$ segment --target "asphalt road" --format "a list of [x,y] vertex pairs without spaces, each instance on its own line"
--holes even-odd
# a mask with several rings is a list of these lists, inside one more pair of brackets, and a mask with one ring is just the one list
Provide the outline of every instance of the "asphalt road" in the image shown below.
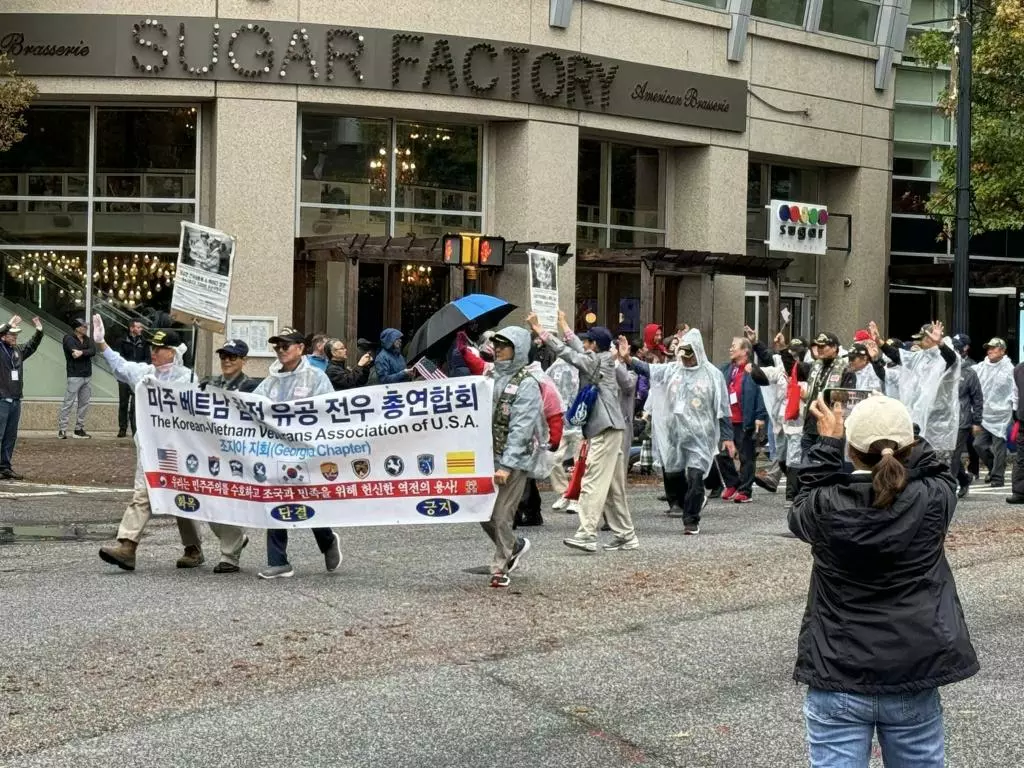
[[[0,488],[0,766],[55,766],[354,766],[559,766],[786,767],[806,765],[801,708],[803,689],[790,679],[810,564],[807,547],[787,536],[782,498],[760,493],[751,505],[711,503],[699,537],[682,537],[680,520],[665,518],[650,488],[630,492],[642,549],[590,555],[569,551],[559,541],[574,529],[574,517],[548,511],[545,527],[527,530],[535,545],[529,570],[506,591],[488,589],[486,576],[466,572],[488,561],[489,543],[476,525],[343,529],[344,562],[336,574],[326,574],[311,535],[298,533],[291,546],[298,573],[291,581],[261,582],[253,574],[263,562],[262,538],[254,532],[240,575],[213,575],[214,538],[206,532],[210,562],[195,572],[174,569],[179,550],[173,525],[157,517],[140,547],[136,573],[118,572],[97,559],[98,542],[114,534],[127,494],[3,484]],[[1024,764],[1024,684],[1020,637],[1024,636],[1024,509],[1005,506],[1000,494],[975,494],[960,507],[948,547],[983,670],[976,678],[944,690],[949,766],[969,768]]]

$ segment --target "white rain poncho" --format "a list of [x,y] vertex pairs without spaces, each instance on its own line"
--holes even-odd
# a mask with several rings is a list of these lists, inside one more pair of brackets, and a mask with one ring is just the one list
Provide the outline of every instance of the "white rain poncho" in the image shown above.
[[[920,433],[936,451],[947,452],[955,449],[959,428],[959,383],[961,367],[958,363],[948,367],[937,346],[926,350],[901,351],[901,368],[898,388],[900,399],[910,412],[913,421],[920,429]],[[947,337],[942,343],[951,348],[951,344]]]
[[883,392],[885,388],[883,383],[875,371],[873,365],[869,362],[865,367],[856,372],[856,389],[870,391]]
[[730,417],[728,390],[722,372],[708,361],[700,332],[693,328],[684,335],[681,343],[691,345],[697,355],[697,366],[687,367],[680,362],[650,365],[650,394],[653,437],[656,452],[664,471],[671,473],[682,472],[689,468],[700,469],[705,476],[709,473],[720,444],[720,421]]
[[980,382],[983,398],[983,412],[982,427],[995,437],[1004,438],[1017,405],[1017,393],[1013,377],[1014,364],[1005,356],[997,363],[993,363],[986,359],[972,367]]
[[[183,364],[183,357],[186,347],[182,345],[174,348],[174,360],[172,364],[158,367],[152,364],[127,361],[118,353],[108,346],[102,353],[114,376],[118,381],[128,385],[134,393],[136,385],[150,376],[161,383],[188,384],[194,381],[194,372]],[[145,485],[144,473],[141,462],[137,461],[135,483]],[[139,447],[139,432],[135,433],[134,440],[137,452]],[[101,338],[104,331],[101,322],[98,327]]]
[[[579,371],[573,366],[562,359],[556,359],[548,368],[545,373],[555,384],[566,410],[575,402],[579,388]],[[582,431],[580,427],[566,424],[562,435],[581,435]]]
[[310,364],[307,358],[303,357],[296,368],[287,372],[281,370],[281,363],[276,361],[270,365],[269,374],[254,390],[254,394],[265,397],[274,402],[285,402],[293,400],[314,397],[335,392],[333,386],[324,372]]

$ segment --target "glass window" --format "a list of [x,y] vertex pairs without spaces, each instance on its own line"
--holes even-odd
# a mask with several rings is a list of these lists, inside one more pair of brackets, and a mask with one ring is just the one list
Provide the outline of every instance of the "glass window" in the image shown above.
[[399,122],[397,126],[395,155],[396,191],[396,207],[439,210],[480,211],[480,151],[479,130],[478,126],[432,125]]
[[608,145],[595,140],[581,139],[579,143],[578,168],[578,221],[599,223],[605,220],[603,208],[607,195],[605,184],[605,175],[601,172],[604,166],[603,151]]
[[803,27],[805,16],[806,0],[753,0],[751,8],[751,15],[796,26]]
[[817,202],[818,192],[818,170],[773,165],[770,169],[770,199],[779,199],[800,202]]
[[605,143],[590,139],[581,139],[579,143],[578,166],[578,208],[577,247],[622,248],[645,246],[659,246],[664,244],[664,188],[662,174],[662,151],[654,148]]
[[360,234],[426,237],[461,231],[478,231],[481,225],[482,198],[481,189],[481,129],[477,126],[425,124],[308,113],[302,113],[299,236]]
[[660,172],[660,153],[657,149],[611,145],[611,225],[659,229],[663,227],[662,218]]
[[823,0],[819,27],[820,31],[873,42],[875,38],[879,9],[879,3],[868,0]]
[[939,254],[943,255],[948,253],[948,241],[943,234],[941,226],[936,220],[927,217],[921,218],[913,217],[893,216],[891,224],[891,251],[910,253]]
[[936,104],[943,90],[949,84],[949,72],[928,70],[906,67],[896,69],[895,80],[895,98],[897,102],[906,101]]
[[389,177],[390,123],[386,120],[372,120],[305,113],[302,118],[301,190],[299,199],[304,202],[340,205],[378,206],[385,207],[390,204]]
[[[141,174],[171,172],[181,181],[182,176],[196,177],[196,134],[199,121],[196,106],[171,106],[159,109],[99,109],[96,113],[96,171],[100,174],[134,174],[136,181],[135,194],[123,197],[142,197]],[[96,196],[111,196],[111,189],[98,186]],[[183,185],[176,195],[162,195],[158,197],[185,197]]]
[[935,107],[927,106],[921,106],[897,105],[894,114],[894,136],[895,140],[922,142],[949,143],[951,139],[950,119]]
[[[29,109],[25,114],[25,137],[5,152],[0,152],[0,195],[15,195],[44,194],[74,196],[87,196],[88,189],[80,183],[80,178],[88,174],[90,111],[88,107],[52,107],[40,106]],[[67,174],[71,174],[78,178],[79,182],[69,184]]]
[[[936,174],[937,170],[930,155],[930,151],[925,147],[925,157],[916,156],[893,156],[893,175],[898,176],[914,177],[928,179],[937,178]],[[896,145],[893,152],[907,152],[907,145]],[[913,149],[921,149],[919,146]]]
[[180,221],[195,221],[195,205],[185,203],[165,204],[98,202],[94,204],[94,244],[101,246],[163,247],[176,248],[180,241]]
[[910,180],[894,178],[892,182],[892,212],[910,214],[926,214],[925,204],[931,195],[933,190],[932,182]]
[[[87,288],[91,285],[96,307],[105,314],[111,338],[117,338],[133,317],[165,313],[169,309],[171,270],[176,261],[181,220],[195,220],[198,204],[196,181],[199,122],[197,106],[134,107],[60,106],[32,106],[26,113],[26,138],[0,156],[0,241],[5,249],[3,295],[20,297],[50,316],[63,318],[82,309]],[[91,254],[95,268],[90,275],[84,268]],[[90,153],[95,157],[95,166],[89,167]],[[91,230],[88,214],[93,213]]]

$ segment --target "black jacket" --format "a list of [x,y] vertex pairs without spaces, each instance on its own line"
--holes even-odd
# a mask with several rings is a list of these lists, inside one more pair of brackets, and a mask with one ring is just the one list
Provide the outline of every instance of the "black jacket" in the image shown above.
[[116,349],[126,361],[132,362],[145,363],[151,362],[151,357],[150,346],[143,336],[134,337],[128,334],[118,344]]
[[261,380],[248,377],[243,371],[231,379],[226,381],[222,374],[206,378],[200,385],[204,390],[206,386],[211,386],[229,391],[239,391],[249,393],[253,392]]
[[956,503],[956,482],[925,441],[918,442],[908,461],[909,483],[890,509],[875,509],[870,505],[874,495],[870,473],[842,473],[843,441],[820,437],[800,475],[801,488],[789,515],[790,531],[811,545],[814,560],[806,609],[800,631],[794,679],[819,689],[871,695],[921,691],[966,679],[980,669],[943,546]]
[[[62,343],[66,364],[66,374],[69,378],[74,377],[92,377],[92,359],[96,353],[95,343],[88,336],[81,340],[73,333],[65,336]],[[76,350],[81,351],[82,355],[76,358],[71,353]]]
[[[8,347],[0,341],[0,387],[0,399],[21,399],[23,395],[24,375],[23,365],[25,360],[35,352],[43,338],[43,331],[36,331],[30,340],[23,345]],[[0,336],[4,335],[9,328],[8,323],[0,324]],[[16,370],[18,374],[16,381],[12,380],[12,370]]]
[[961,378],[959,383],[960,419],[959,426],[961,430],[981,425],[983,413],[983,395],[979,379],[973,368],[974,362],[968,358],[964,358],[961,364]]
[[366,366],[357,366],[351,369],[332,360],[327,366],[326,373],[335,390],[339,391],[363,386],[367,384],[369,374],[373,364]]

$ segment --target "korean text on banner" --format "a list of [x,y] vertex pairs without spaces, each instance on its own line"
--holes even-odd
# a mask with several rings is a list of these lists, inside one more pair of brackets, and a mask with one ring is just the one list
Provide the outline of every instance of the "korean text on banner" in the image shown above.
[[356,526],[448,522],[481,522],[490,519],[495,496],[492,442],[492,381],[481,377],[462,378],[369,387],[280,404],[252,394],[199,387],[140,383],[136,389],[140,455],[154,512],[208,521],[267,528]]
[[178,261],[171,303],[171,313],[176,311],[221,324],[226,322],[232,268],[235,249],[235,238],[221,231],[189,222],[182,222]]
[[530,262],[531,280],[531,309],[537,316],[541,326],[548,330],[556,330],[558,313],[558,254],[550,252],[528,249],[527,254]]

